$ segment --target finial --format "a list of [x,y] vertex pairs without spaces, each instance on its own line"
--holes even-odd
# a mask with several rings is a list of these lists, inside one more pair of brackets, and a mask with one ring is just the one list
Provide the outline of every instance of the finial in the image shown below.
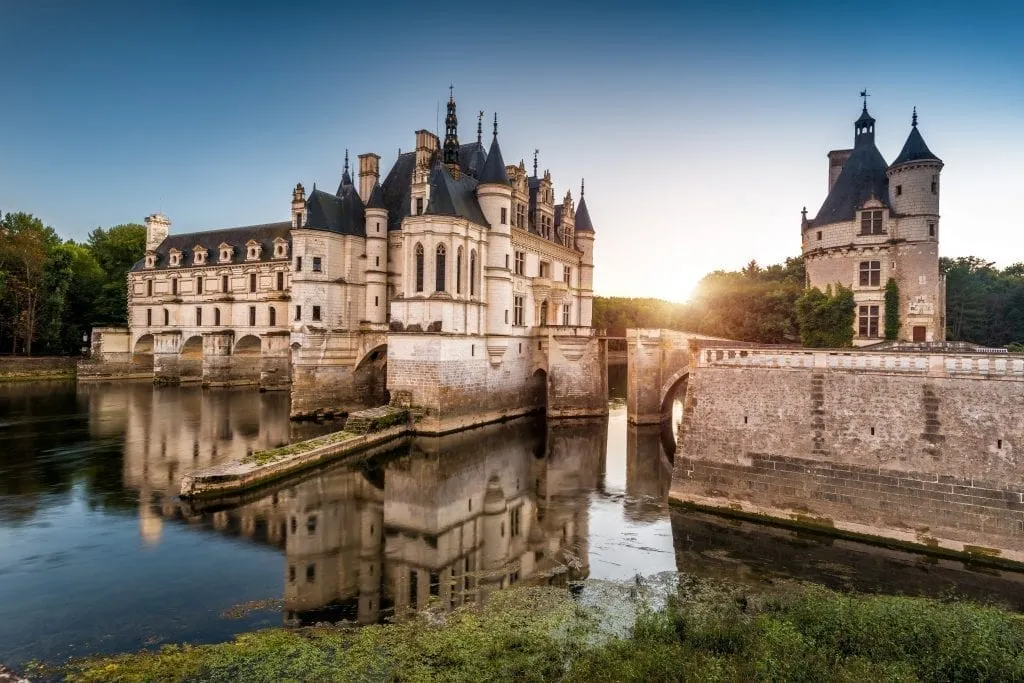
[[912,127],[917,127],[918,119],[917,113],[916,111],[916,107],[915,105],[913,109],[912,120]]
[[806,206],[804,206],[801,211],[802,217],[804,222],[806,222],[807,214],[807,210]]
[[581,179],[581,188],[580,195],[581,199],[583,198],[584,194],[584,187],[585,179]]
[[482,137],[482,120],[484,115],[484,111],[480,109],[478,116],[478,126],[477,135],[478,133],[477,140],[478,144],[481,143]]
[[498,119],[496,111],[494,115],[493,126],[493,134],[495,138],[497,136],[498,126]]
[[344,173],[348,173],[349,169],[349,151],[346,147],[345,153],[344,166]]
[[866,112],[868,107],[866,105],[867,101],[867,97],[870,96],[866,88],[860,92],[860,95],[863,99],[863,111]]
[[453,92],[454,87],[453,84],[449,86],[450,93],[450,97],[449,101],[451,102],[454,101]]
[[538,167],[538,159],[539,149],[534,149],[533,170],[533,177],[537,177]]

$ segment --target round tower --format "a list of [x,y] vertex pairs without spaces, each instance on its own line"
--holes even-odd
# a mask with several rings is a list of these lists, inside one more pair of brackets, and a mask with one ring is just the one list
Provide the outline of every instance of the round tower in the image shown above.
[[507,560],[509,532],[506,526],[507,501],[499,480],[497,476],[492,476],[488,481],[483,503],[483,514],[482,529],[483,541],[482,558],[484,571],[493,570],[502,566]]
[[383,200],[383,190],[379,184],[374,184],[365,210],[366,222],[366,253],[367,257],[365,278],[366,286],[366,319],[373,323],[387,323],[388,300],[387,295],[388,273],[388,213]]
[[929,150],[918,128],[918,119],[915,107],[912,117],[912,129],[900,154],[887,171],[893,213],[900,217],[900,231],[899,238],[914,241],[938,241],[940,175],[944,163]]
[[[512,190],[497,139],[497,115],[495,114],[493,138],[484,166],[480,173],[477,197],[482,211],[489,224],[487,261],[484,268],[484,288],[487,298],[487,333],[494,335],[508,335],[512,328],[512,286],[511,263],[512,248],[511,241],[511,202]],[[491,355],[498,355],[499,349],[489,343],[488,348]]]
[[575,220],[575,238],[576,248],[582,252],[579,287],[580,291],[580,325],[589,328],[592,324],[593,294],[594,250],[595,234],[594,229],[585,200],[584,185],[581,180],[580,202],[576,209]]

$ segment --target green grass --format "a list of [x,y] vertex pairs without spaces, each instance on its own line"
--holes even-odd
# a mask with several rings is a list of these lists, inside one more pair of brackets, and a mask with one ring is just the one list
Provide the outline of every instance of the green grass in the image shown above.
[[811,585],[763,594],[718,583],[685,579],[658,609],[640,598],[631,627],[619,635],[603,627],[599,609],[572,600],[563,589],[523,588],[491,594],[485,608],[359,629],[343,627],[259,631],[219,645],[170,646],[157,651],[72,662],[57,673],[74,681],[563,681],[585,683],[617,681],[1024,681],[1024,619],[1018,614],[976,604],[916,598],[841,594]]
[[269,450],[254,452],[244,457],[240,462],[261,465],[267,464],[295,455],[307,452],[323,446],[341,442],[358,436],[344,431],[338,431],[327,435]]

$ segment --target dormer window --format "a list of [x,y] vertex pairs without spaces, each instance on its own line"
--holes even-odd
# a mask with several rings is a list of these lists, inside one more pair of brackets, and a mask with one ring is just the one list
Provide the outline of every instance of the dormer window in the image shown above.
[[252,261],[260,259],[262,248],[261,244],[254,240],[249,240],[246,245],[247,252],[246,253],[246,260]]
[[171,249],[169,252],[169,265],[172,267],[176,267],[180,266],[181,262],[181,252],[176,249]]
[[146,254],[145,259],[145,268],[154,268],[156,264],[156,254],[152,252]]
[[865,210],[861,212],[861,235],[870,235],[885,234],[883,227],[883,210],[878,209],[874,210]]
[[219,263],[227,263],[231,262],[234,250],[232,246],[225,243],[221,243],[218,247],[220,256],[219,257]]
[[193,251],[194,252],[193,261],[194,265],[205,265],[208,252],[204,247],[200,246],[196,246]]
[[277,238],[274,242],[274,258],[288,258],[288,246],[287,241],[281,238]]

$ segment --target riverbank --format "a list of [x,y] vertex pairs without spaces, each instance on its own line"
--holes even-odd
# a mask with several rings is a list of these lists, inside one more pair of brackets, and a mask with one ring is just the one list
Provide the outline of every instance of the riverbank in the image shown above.
[[408,621],[357,628],[338,626],[290,630],[272,629],[251,633],[221,645],[169,646],[157,651],[75,661],[57,669],[30,670],[28,674],[59,675],[72,681],[367,680],[533,681],[792,680],[923,680],[1020,680],[1024,675],[1024,617],[997,607],[922,598],[844,594],[813,586],[775,584],[758,591],[684,576],[668,595],[653,593],[640,582],[614,590],[588,596],[591,586],[572,592],[552,587],[518,588],[491,594],[483,608],[468,608],[445,614],[439,606]]
[[78,357],[54,357],[0,356],[0,383],[47,380],[74,379],[76,375]]

